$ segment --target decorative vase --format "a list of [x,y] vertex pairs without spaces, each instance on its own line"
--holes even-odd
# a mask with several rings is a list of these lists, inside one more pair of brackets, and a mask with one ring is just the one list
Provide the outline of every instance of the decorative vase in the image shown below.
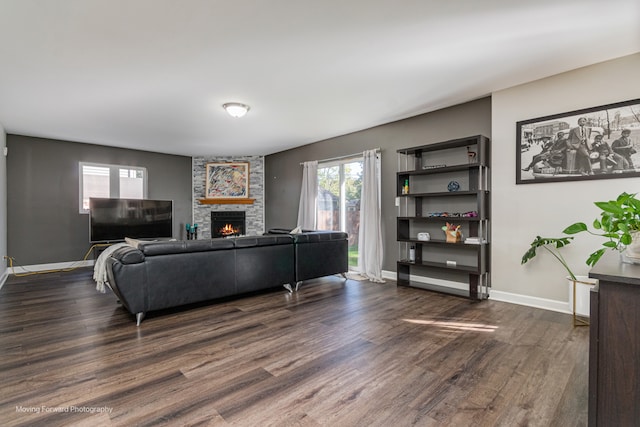
[[579,319],[578,316],[583,317],[590,317],[590,291],[594,286],[598,284],[598,280],[584,276],[576,276],[576,280],[571,279],[571,277],[567,276],[569,287],[569,306],[572,310],[574,321],[574,326],[584,325],[588,325],[589,323]]
[[640,264],[640,234],[639,230],[631,233],[632,238],[632,242],[621,250],[620,253],[621,260],[623,263],[636,264]]

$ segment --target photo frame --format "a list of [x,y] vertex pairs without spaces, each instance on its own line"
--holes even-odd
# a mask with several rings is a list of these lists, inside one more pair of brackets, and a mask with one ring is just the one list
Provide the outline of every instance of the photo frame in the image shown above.
[[523,184],[635,177],[640,176],[640,98],[627,101],[588,108],[516,122],[516,184]]
[[223,163],[206,163],[206,176],[205,199],[245,199],[249,197],[249,162],[227,162]]

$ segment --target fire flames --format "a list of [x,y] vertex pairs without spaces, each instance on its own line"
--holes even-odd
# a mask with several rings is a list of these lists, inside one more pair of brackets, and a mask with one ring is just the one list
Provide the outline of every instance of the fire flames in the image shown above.
[[239,228],[234,228],[232,224],[225,224],[219,231],[220,235],[225,236],[237,235],[240,231]]

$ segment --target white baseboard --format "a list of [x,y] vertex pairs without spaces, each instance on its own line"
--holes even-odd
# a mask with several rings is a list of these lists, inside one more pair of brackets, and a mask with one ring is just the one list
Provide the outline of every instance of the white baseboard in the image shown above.
[[393,271],[382,270],[382,277],[385,279],[395,281],[397,280],[397,273]]
[[[490,299],[503,302],[537,308],[568,314],[573,314],[569,302],[553,300],[525,295],[523,295],[500,291],[489,288]],[[418,276],[411,275],[410,280],[422,283],[432,283],[464,290],[467,289],[467,285],[462,283],[443,280],[438,280],[438,284],[433,281],[436,279],[428,279]],[[393,271],[382,270],[382,274],[383,278],[395,281],[397,280],[397,273]]]
[[493,300],[532,307],[568,314],[572,314],[572,310],[570,309],[569,302],[553,300],[542,298],[499,291],[491,289],[490,292],[490,298]]
[[7,270],[7,274],[21,274],[33,272],[38,272],[55,271],[68,269],[82,267],[90,267],[94,265],[94,260],[81,260],[83,261],[78,261],[55,263],[43,264],[20,266],[9,267]]

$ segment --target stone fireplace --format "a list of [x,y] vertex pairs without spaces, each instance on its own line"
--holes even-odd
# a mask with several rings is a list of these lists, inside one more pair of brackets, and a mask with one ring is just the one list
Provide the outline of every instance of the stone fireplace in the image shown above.
[[[207,157],[193,157],[193,164],[193,222],[198,224],[198,239],[210,239],[213,235],[211,228],[211,211],[245,211],[245,236],[254,236],[263,234],[265,230],[264,205],[264,158],[260,156],[235,156],[231,157],[209,156]],[[206,189],[206,165],[210,162],[250,162],[250,174],[249,197],[255,200],[253,204],[242,204],[226,203],[220,204],[199,202],[205,197]]]
[[211,238],[242,236],[246,234],[246,211],[211,211]]

